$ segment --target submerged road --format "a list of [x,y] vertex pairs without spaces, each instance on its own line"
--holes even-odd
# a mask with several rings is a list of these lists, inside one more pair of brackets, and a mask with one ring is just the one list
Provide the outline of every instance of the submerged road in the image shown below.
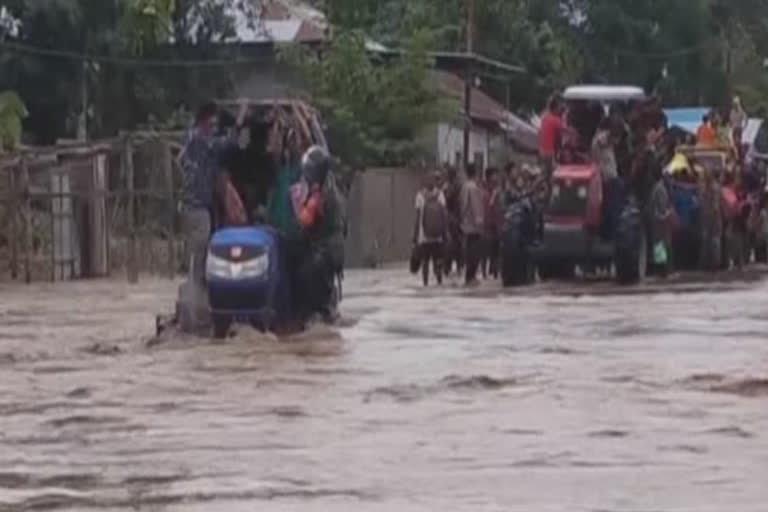
[[310,511],[765,512],[768,501],[768,284],[760,281],[679,288],[679,295],[648,285],[642,294],[617,294],[612,285],[539,286],[518,294],[503,294],[491,285],[467,293],[457,287],[424,290],[402,271],[352,272],[346,284],[345,328],[319,329],[285,343],[246,330],[224,344],[178,338],[148,345],[156,312],[169,310],[176,289],[168,282],[146,281],[133,288],[122,282],[87,282],[54,285],[0,286],[0,510],[199,512]]

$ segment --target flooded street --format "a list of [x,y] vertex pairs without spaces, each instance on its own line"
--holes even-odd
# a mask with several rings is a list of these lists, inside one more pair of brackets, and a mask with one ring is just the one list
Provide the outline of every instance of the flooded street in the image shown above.
[[765,476],[768,454],[768,284],[759,281],[720,292],[619,295],[552,294],[545,289],[516,295],[489,288],[467,293],[457,288],[422,290],[404,271],[352,272],[345,285],[344,328],[318,330],[286,343],[246,331],[224,344],[182,339],[148,347],[156,312],[169,311],[177,290],[167,281],[145,281],[132,288],[123,281],[0,287],[0,510],[203,512],[313,511],[723,512],[765,512],[768,495]]

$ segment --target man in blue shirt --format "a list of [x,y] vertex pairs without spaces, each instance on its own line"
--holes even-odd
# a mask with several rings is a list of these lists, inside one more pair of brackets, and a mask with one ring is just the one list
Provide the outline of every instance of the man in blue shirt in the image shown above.
[[222,153],[238,146],[237,135],[244,122],[247,111],[247,105],[241,106],[235,129],[223,135],[217,135],[218,107],[212,102],[204,105],[198,110],[193,127],[187,133],[181,160],[183,175],[182,200],[182,222],[190,260],[189,265],[190,279],[197,284],[203,284],[205,274],[205,259],[212,226],[212,214],[215,204],[215,191],[220,170]]

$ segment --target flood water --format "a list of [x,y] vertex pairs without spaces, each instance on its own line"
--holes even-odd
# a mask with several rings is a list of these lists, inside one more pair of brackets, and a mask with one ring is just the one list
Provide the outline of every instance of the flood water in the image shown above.
[[156,312],[169,311],[176,287],[167,281],[145,281],[134,287],[118,281],[50,285],[0,286],[0,510],[202,512],[323,511],[718,512],[765,512],[768,501],[768,284],[758,281],[715,292],[590,295],[590,286],[571,294],[545,288],[507,295],[490,286],[468,293],[454,287],[425,291],[403,271],[352,272],[346,283],[343,328],[320,329],[286,342],[244,331],[224,344],[178,338],[148,346]]

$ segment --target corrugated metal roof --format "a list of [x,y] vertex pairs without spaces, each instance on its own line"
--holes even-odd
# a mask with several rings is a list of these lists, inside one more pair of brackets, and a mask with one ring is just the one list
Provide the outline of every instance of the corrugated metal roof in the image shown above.
[[[478,88],[472,87],[471,110],[470,115],[474,119],[498,124],[499,129],[507,133],[522,148],[534,151],[538,148],[538,130],[529,123],[509,111],[505,107]],[[465,86],[464,80],[454,74],[443,71],[436,70],[432,72],[440,93],[458,101],[463,105]]]
[[[480,120],[495,122],[500,122],[505,119],[506,110],[503,106],[491,98],[478,88],[472,87],[471,117]],[[464,80],[454,74],[443,71],[436,70],[432,72],[436,80],[438,90],[444,95],[463,102],[464,98],[465,86]]]
[[563,94],[563,98],[567,100],[607,101],[620,101],[639,100],[645,98],[645,93],[642,88],[634,86],[593,85],[577,85],[566,88]]

